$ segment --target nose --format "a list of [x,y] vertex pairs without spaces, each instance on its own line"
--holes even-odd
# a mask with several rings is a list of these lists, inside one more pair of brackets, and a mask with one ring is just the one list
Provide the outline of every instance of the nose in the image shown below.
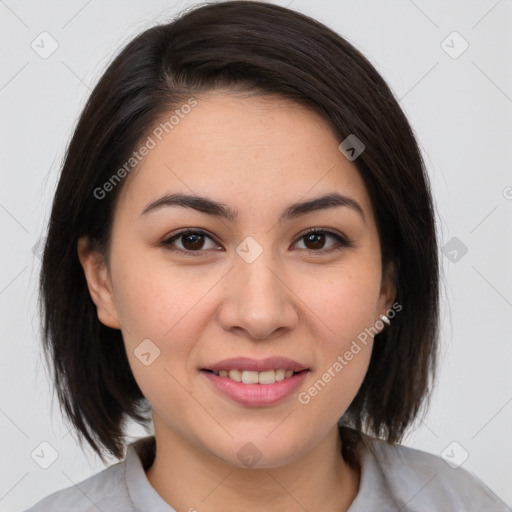
[[242,334],[249,338],[260,340],[273,338],[295,328],[299,320],[297,303],[298,299],[293,290],[293,283],[289,281],[290,277],[285,276],[282,266],[276,264],[270,252],[265,251],[254,261],[249,263],[240,257],[236,256],[234,266],[227,279],[227,283],[224,287],[224,294],[218,315],[218,319],[221,325],[226,331],[237,332]]

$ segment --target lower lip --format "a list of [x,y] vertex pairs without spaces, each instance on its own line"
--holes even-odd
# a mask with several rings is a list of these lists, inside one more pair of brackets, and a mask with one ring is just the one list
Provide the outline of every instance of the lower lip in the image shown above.
[[220,391],[239,404],[250,406],[261,406],[272,405],[282,400],[290,395],[304,380],[308,372],[307,370],[297,373],[290,377],[284,379],[273,384],[246,384],[232,380],[227,377],[221,377],[210,372],[202,370],[202,374]]

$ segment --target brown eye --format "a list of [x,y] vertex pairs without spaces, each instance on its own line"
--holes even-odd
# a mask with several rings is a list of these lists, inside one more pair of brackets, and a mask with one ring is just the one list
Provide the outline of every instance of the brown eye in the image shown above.
[[322,249],[325,243],[326,236],[322,233],[312,233],[304,237],[306,247],[309,249]]
[[185,255],[196,256],[206,255],[206,253],[213,249],[219,250],[219,247],[212,238],[212,237],[201,231],[189,229],[176,234],[161,242],[162,246],[171,251],[184,253]]
[[346,247],[350,247],[351,243],[344,237],[336,233],[321,229],[315,228],[304,234],[300,238],[297,244],[303,243],[304,247],[298,247],[299,249],[303,249],[312,253],[317,253],[321,254]]
[[183,247],[188,250],[197,250],[202,249],[204,244],[205,238],[203,234],[197,234],[193,233],[195,234],[190,234],[180,235]]

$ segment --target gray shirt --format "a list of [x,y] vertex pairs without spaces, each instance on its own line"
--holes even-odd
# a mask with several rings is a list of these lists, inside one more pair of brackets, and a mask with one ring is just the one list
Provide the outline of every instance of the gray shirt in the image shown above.
[[[510,510],[477,478],[462,468],[453,469],[442,458],[414,449],[398,445],[390,445],[383,441],[368,438],[369,446],[360,443],[359,454],[361,477],[359,491],[348,512],[432,512],[436,511],[487,512],[505,512]],[[177,512],[164,501],[148,481],[144,470],[151,466],[154,457],[155,443],[154,436],[148,436],[129,445],[125,459],[88,478],[79,484],[54,493],[39,502],[26,512]]]

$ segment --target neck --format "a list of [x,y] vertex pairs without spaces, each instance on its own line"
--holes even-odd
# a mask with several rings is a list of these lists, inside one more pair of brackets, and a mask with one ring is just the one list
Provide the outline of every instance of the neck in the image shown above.
[[359,471],[349,466],[341,455],[341,440],[336,426],[310,451],[301,458],[281,467],[266,469],[249,469],[235,467],[193,446],[174,432],[162,425],[155,419],[156,455],[153,464],[146,472],[148,480],[162,498],[176,510],[210,512],[221,510],[228,512],[243,510],[250,512],[277,510],[284,512],[311,510],[336,511],[346,511],[357,494],[360,476]]

